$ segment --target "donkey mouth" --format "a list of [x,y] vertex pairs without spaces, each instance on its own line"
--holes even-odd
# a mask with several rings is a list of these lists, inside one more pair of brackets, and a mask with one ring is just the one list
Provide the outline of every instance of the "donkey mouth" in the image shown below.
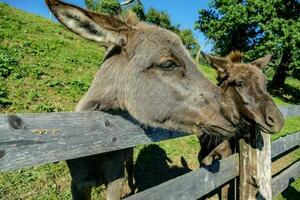
[[225,128],[213,125],[212,125],[210,126],[209,126],[205,128],[204,128],[206,132],[207,132],[212,135],[217,135],[223,137],[228,137],[233,136],[236,130],[234,128],[230,129],[225,129]]
[[255,125],[259,127],[264,133],[271,134],[278,133],[282,128],[284,124],[284,123],[279,124],[279,123],[270,124],[263,122],[261,121],[263,120],[255,119],[257,120],[252,120],[244,118],[243,119],[242,127],[243,126],[255,126]]
[[266,125],[258,124],[261,130],[266,133],[273,134],[278,133],[282,128],[282,126],[270,126]]
[[270,130],[271,129],[265,126],[266,125],[257,124],[261,130],[265,133],[272,134],[270,133],[274,133],[274,132]]

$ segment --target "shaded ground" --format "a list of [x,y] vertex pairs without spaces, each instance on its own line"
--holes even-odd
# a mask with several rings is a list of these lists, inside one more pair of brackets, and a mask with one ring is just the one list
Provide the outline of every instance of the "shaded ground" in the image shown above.
[[186,160],[181,156],[181,166],[175,165],[171,159],[167,156],[166,151],[156,144],[152,144],[141,149],[139,152],[135,165],[135,173],[134,177],[135,177],[137,191],[141,191],[152,187],[159,184],[191,171],[188,166]]
[[289,83],[286,83],[283,88],[281,88],[278,90],[273,90],[271,94],[276,97],[287,103],[294,104],[300,104],[300,86],[297,87],[297,86],[290,85]]
[[[273,175],[279,173],[285,169],[293,163],[300,160],[300,148],[297,149],[291,152],[272,163],[272,173]],[[285,190],[277,197],[275,198],[278,200],[294,200],[299,199],[300,195],[300,179],[296,179],[298,180],[293,180],[289,187]]]
[[292,199],[290,200],[296,199],[294,200],[299,199],[300,195],[299,189],[298,191],[294,186],[290,186],[283,192],[282,193],[282,197],[286,199]]

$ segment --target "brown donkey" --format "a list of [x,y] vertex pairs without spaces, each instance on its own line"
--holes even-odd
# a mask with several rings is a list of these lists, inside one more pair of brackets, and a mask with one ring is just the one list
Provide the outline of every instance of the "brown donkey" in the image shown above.
[[[234,104],[221,89],[215,86],[200,73],[186,49],[177,35],[168,30],[141,22],[132,14],[122,20],[115,16],[109,16],[87,11],[78,7],[56,0],[46,0],[47,5],[60,22],[72,31],[83,37],[96,42],[109,49],[101,68],[97,73],[89,89],[77,106],[76,111],[101,110],[120,114],[127,112],[140,123],[150,126],[183,131],[194,133],[198,133],[204,130],[209,133],[227,137],[234,135],[236,125],[239,121],[239,116]],[[120,199],[124,175],[124,163],[128,158],[131,150],[121,150],[113,152],[82,158],[67,161],[72,178],[71,187],[73,199],[90,199],[92,187],[105,183],[107,187],[107,199]]]
[[[202,53],[204,57],[217,71],[218,84],[230,98],[234,101],[240,115],[243,126],[239,127],[242,136],[245,130],[257,125],[265,132],[270,133],[275,133],[280,131],[284,125],[284,119],[278,108],[270,96],[267,91],[267,80],[262,71],[262,70],[270,61],[271,55],[260,58],[250,63],[242,63],[242,56],[240,52],[234,51],[229,54],[226,58],[212,56]],[[225,140],[205,133],[198,136],[202,148],[199,153],[198,158],[200,163],[205,166],[210,165],[215,160],[221,159],[230,156],[232,153],[232,149],[235,145],[235,136],[228,140]]]

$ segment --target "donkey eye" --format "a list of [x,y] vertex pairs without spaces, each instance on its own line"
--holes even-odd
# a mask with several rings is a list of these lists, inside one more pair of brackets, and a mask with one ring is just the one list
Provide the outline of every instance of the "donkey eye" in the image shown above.
[[179,66],[175,61],[171,60],[165,60],[167,61],[163,61],[163,62],[159,64],[159,67],[165,70],[168,70],[173,69],[179,67]]
[[236,87],[244,87],[246,84],[242,81],[236,81],[236,84],[235,82]]

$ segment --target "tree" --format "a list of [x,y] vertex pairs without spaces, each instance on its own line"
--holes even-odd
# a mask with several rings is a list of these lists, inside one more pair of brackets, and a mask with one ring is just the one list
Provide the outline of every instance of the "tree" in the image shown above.
[[85,0],[85,3],[88,9],[98,12],[106,14],[110,14],[117,15],[121,13],[121,12],[125,13],[130,10],[136,13],[140,20],[168,29],[176,33],[182,39],[183,43],[191,53],[191,55],[195,57],[199,48],[198,43],[190,29],[185,29],[181,30],[178,25],[173,25],[167,12],[163,11],[159,11],[153,8],[151,8],[145,13],[143,5],[140,0],[137,0],[126,6],[121,6],[118,0]]
[[146,20],[147,22],[170,30],[176,33],[181,39],[183,43],[190,52],[193,57],[196,57],[196,55],[200,47],[197,40],[196,40],[191,29],[180,29],[180,25],[174,25],[172,24],[169,16],[166,12],[162,11],[158,11],[154,8],[150,8],[146,14]]
[[273,53],[273,58],[279,62],[272,64],[275,72],[270,85],[272,89],[276,89],[283,86],[287,76],[294,71],[300,69],[300,3],[296,0],[270,0],[266,1],[262,0],[212,0],[209,9],[205,9],[199,10],[199,18],[195,24],[195,28],[203,32],[207,37],[213,41],[214,45],[214,50],[221,55],[225,55],[234,50],[239,50],[245,53],[245,60],[251,60],[269,53]]
[[175,28],[171,23],[169,15],[166,12],[162,11],[157,11],[156,9],[152,8],[150,8],[146,14],[146,21],[148,22],[164,28],[171,30],[175,29]]
[[121,12],[121,8],[120,4],[118,0],[100,0],[102,1],[96,0],[85,0],[85,3],[88,9],[97,12],[105,14],[116,15],[120,14]]
[[177,33],[181,39],[186,48],[189,50],[192,56],[193,57],[195,58],[197,54],[198,50],[199,52],[200,47],[197,40],[195,38],[191,29],[183,29],[178,32],[180,33]]
[[130,9],[131,10],[136,13],[136,14],[139,18],[142,21],[146,21],[146,16],[143,5],[140,0],[136,0],[136,3],[131,6]]

